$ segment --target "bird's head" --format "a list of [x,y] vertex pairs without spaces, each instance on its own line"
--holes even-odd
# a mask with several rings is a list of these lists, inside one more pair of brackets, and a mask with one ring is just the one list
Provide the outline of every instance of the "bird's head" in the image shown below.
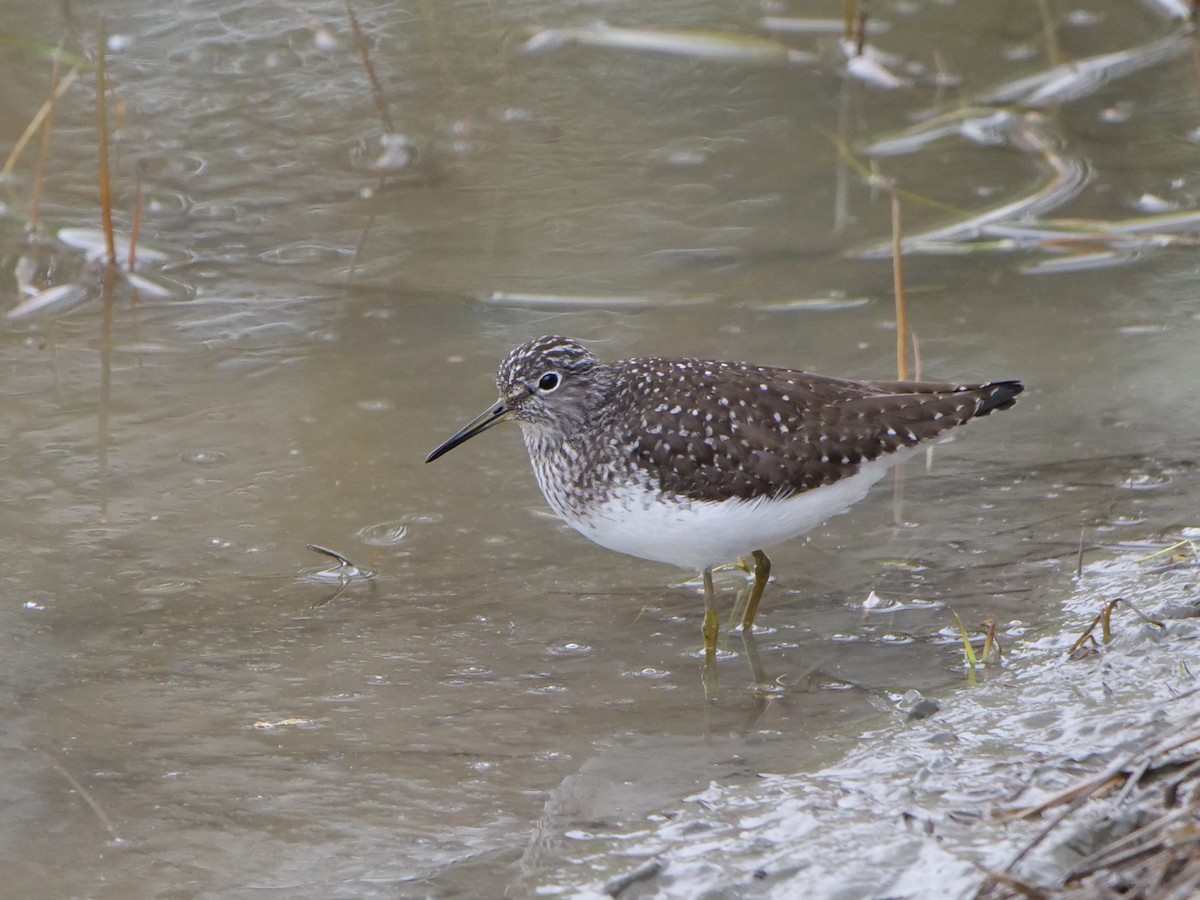
[[432,461],[470,438],[507,419],[513,419],[524,426],[566,438],[593,419],[613,381],[608,366],[575,340],[555,335],[530,340],[513,350],[500,365],[496,381],[500,396],[496,403],[429,454],[425,462]]

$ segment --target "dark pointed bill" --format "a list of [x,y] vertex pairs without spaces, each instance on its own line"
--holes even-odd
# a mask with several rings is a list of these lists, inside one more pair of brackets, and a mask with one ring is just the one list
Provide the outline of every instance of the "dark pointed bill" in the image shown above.
[[425,461],[427,463],[431,462],[478,434],[486,430],[501,421],[509,411],[509,407],[502,401],[498,402],[474,419],[446,441],[430,452]]

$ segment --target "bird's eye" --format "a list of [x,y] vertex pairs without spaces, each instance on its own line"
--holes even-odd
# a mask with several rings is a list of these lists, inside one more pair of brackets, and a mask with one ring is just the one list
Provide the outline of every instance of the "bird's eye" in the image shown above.
[[541,377],[538,383],[538,388],[543,392],[548,393],[554,391],[560,384],[560,376],[555,372],[548,372]]

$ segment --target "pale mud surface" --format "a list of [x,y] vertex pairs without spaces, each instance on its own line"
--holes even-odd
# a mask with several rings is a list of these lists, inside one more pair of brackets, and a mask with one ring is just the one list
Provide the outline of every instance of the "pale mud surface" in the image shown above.
[[[730,776],[629,828],[630,797],[613,796],[612,784],[654,752],[632,743],[591,759],[553,794],[527,857],[547,868],[529,879],[539,894],[687,897],[858,897],[1019,896],[1012,884],[1055,892],[1081,864],[1105,858],[1103,850],[1168,813],[1182,834],[1180,856],[1191,868],[1172,896],[1187,897],[1197,886],[1197,783],[1189,779],[1172,808],[1164,809],[1160,788],[1146,770],[1194,770],[1200,755],[1200,697],[1193,672],[1200,629],[1200,587],[1194,554],[1182,565],[1156,567],[1142,555],[1130,554],[1089,565],[1063,604],[1067,617],[1062,631],[1010,647],[1004,671],[988,672],[980,686],[947,699],[928,717],[905,716],[902,706],[835,763],[801,774],[757,772],[757,783]],[[1138,871],[1138,856],[1125,852],[1083,884],[1087,897],[1096,891],[1153,887],[1163,873]],[[1108,599],[1125,598],[1157,623],[1146,622],[1127,609],[1115,615],[1112,641],[1072,657],[1071,646]],[[990,884],[986,874],[1009,876]],[[1079,805],[1070,789],[1082,786]],[[1082,873],[1070,883],[1078,891]]]

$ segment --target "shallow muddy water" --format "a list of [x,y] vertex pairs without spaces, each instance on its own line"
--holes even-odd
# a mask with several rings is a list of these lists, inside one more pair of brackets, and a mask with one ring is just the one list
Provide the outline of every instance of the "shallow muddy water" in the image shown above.
[[[953,709],[971,701],[956,624],[993,618],[1014,656],[1000,677],[1020,683],[1109,588],[1075,578],[1077,566],[1159,548],[1198,524],[1196,385],[1200,377],[1200,276],[1190,235],[1085,245],[1118,260],[1079,260],[1066,240],[985,247],[996,233],[906,258],[910,314],[925,376],[961,380],[1020,377],[1029,387],[1014,410],[975,424],[810,536],[776,551],[756,649],[779,693],[758,696],[740,637],[727,628],[716,696],[706,696],[699,655],[702,594],[688,572],[616,556],[567,531],[544,508],[515,428],[496,429],[427,468],[423,456],[494,399],[494,368],[513,345],[544,332],[585,338],[599,354],[730,358],[865,378],[895,377],[891,262],[864,253],[890,237],[890,200],[839,157],[839,141],[870,165],[863,148],[1050,66],[1036,3],[874,4],[901,88],[845,79],[831,37],[782,37],[819,60],[790,67],[700,56],[701,43],[671,54],[595,44],[597,16],[623,28],[718,29],[762,40],[761,17],[839,13],[774,3],[385,3],[357,9],[395,134],[390,145],[342,4],[72,3],[73,20],[29,0],[8,0],[1,49],[0,144],[8,153],[49,92],[51,67],[40,46],[95,47],[97,14],[107,16],[117,230],[129,234],[140,172],[143,291],[106,300],[82,253],[99,229],[93,74],[84,70],[58,103],[38,212],[66,243],[26,243],[37,139],[2,186],[0,307],[28,302],[19,285],[80,285],[78,302],[0,321],[0,484],[2,708],[0,867],[12,896],[514,896],[591,893],[653,853],[687,854],[665,839],[625,852],[696,799],[714,814],[778,806],[760,776],[796,779],[892,744],[918,691]],[[1174,48],[1054,102],[1016,105],[1001,144],[949,136],[877,162],[906,192],[908,236],[1062,184],[1048,217],[1112,221],[1199,208],[1200,105],[1190,56]],[[1086,59],[1146,45],[1173,32],[1164,4],[1096,3],[1055,23],[1059,59]],[[719,882],[712,867],[677,865],[663,891],[686,897]],[[331,547],[377,577],[340,579],[308,544]],[[522,53],[523,43],[542,28],[583,29],[569,45]],[[729,841],[731,872],[760,864],[761,848]],[[731,897],[754,886],[731,875],[713,891]],[[721,582],[726,609],[745,580],[731,572]],[[880,841],[847,821],[847,841]],[[863,805],[858,822],[893,814]],[[783,897],[798,883],[766,880]],[[851,879],[842,896],[871,893]]]

